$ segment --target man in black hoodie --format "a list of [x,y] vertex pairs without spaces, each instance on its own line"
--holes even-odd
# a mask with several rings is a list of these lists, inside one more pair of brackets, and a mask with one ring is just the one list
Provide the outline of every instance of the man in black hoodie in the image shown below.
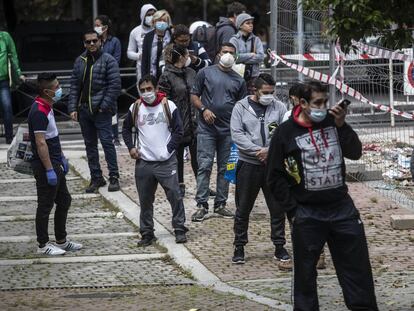
[[268,173],[267,178],[268,186],[287,214],[292,224],[292,238],[294,258],[294,310],[311,311],[319,310],[316,279],[317,278],[316,265],[323,246],[327,241],[347,307],[351,310],[378,310],[376,300],[372,274],[364,228],[357,209],[348,193],[348,189],[345,183],[345,168],[344,157],[354,160],[359,159],[362,153],[362,145],[357,135],[345,121],[346,110],[337,105],[328,111],[326,107],[328,99],[325,86],[318,82],[311,82],[303,86],[301,92],[299,105],[295,106],[288,121],[281,124],[271,141],[268,157]]

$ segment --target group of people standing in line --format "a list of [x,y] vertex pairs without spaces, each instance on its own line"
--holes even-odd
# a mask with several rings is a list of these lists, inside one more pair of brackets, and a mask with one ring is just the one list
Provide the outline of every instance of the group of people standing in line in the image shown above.
[[[192,168],[197,181],[196,208],[190,219],[194,222],[202,222],[209,213],[209,197],[214,196],[213,213],[223,218],[234,218],[234,251],[231,261],[235,264],[245,263],[245,247],[248,242],[249,217],[261,188],[270,213],[271,239],[275,247],[274,255],[281,269],[292,270],[292,260],[285,247],[285,216],[291,226],[294,261],[294,310],[319,310],[316,283],[317,267],[323,267],[323,247],[328,244],[347,306],[350,310],[378,310],[363,224],[349,194],[345,181],[345,158],[357,159],[361,156],[362,146],[358,136],[345,121],[346,108],[336,105],[328,109],[327,88],[316,81],[295,85],[290,93],[294,109],[288,112],[285,105],[274,97],[275,81],[269,74],[260,73],[259,67],[264,57],[262,42],[253,34],[253,18],[242,4],[235,2],[228,6],[228,16],[221,19],[215,31],[217,42],[217,56],[211,60],[204,46],[192,40],[189,30],[184,24],[173,27],[168,12],[147,4],[141,8],[141,25],[131,31],[127,57],[137,61],[137,87],[140,98],[130,106],[122,128],[122,136],[131,157],[135,162],[135,177],[140,205],[140,247],[151,245],[155,240],[153,217],[153,205],[158,182],[162,187],[172,208],[172,225],[177,243],[187,242],[183,197],[185,193],[183,153],[187,146],[190,151]],[[72,119],[79,122],[84,137],[91,181],[85,192],[95,192],[106,183],[99,164],[98,137],[102,144],[109,173],[109,191],[119,191],[119,172],[112,126],[117,115],[117,100],[121,87],[119,68],[119,40],[107,34],[111,22],[103,15],[95,20],[95,29],[84,33],[85,52],[76,59],[72,75],[68,109]],[[38,205],[36,217],[36,230],[39,244],[38,253],[58,255],[83,248],[81,244],[66,239],[66,218],[72,199],[67,189],[65,175],[68,170],[68,162],[62,152],[53,113],[53,104],[60,99],[62,91],[55,75],[44,72],[38,76],[39,94],[32,105],[28,121],[34,155],[32,164],[38,191]],[[229,183],[224,177],[232,143],[238,147],[239,157],[236,172],[235,215],[227,206]],[[49,215],[56,202],[55,225],[56,244],[50,243],[47,229]],[[210,180],[215,157],[217,165],[216,190],[210,190]],[[244,75],[233,70],[235,63],[244,63]]]

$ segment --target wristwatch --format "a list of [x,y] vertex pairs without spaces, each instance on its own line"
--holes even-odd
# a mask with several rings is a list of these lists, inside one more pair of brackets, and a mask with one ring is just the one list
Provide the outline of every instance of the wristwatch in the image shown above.
[[204,112],[207,108],[205,106],[201,106],[201,109],[200,107],[199,111],[202,116]]

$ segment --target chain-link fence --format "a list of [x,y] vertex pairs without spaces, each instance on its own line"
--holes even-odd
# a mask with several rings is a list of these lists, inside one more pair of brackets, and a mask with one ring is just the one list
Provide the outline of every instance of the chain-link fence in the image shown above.
[[[413,119],[404,118],[379,110],[372,106],[348,95],[344,95],[337,90],[336,99],[346,98],[351,101],[347,121],[358,133],[363,145],[363,157],[357,161],[347,161],[347,168],[349,181],[363,182],[401,205],[414,208],[414,185],[410,170],[410,163],[414,138],[412,127],[414,123]],[[343,64],[343,75],[339,69],[336,78],[343,78],[345,84],[360,93],[371,102],[411,113],[414,108],[414,96],[406,95],[405,84],[407,83],[406,64],[402,61],[380,58],[357,51],[358,57],[352,60],[346,60]],[[284,57],[291,63],[298,64],[301,58],[303,66],[325,74],[329,74],[329,42],[322,36],[323,28],[322,18],[328,13],[319,11],[303,11],[303,36],[298,30],[298,10],[297,1],[291,0],[278,0],[278,29],[277,54]],[[278,84],[277,95],[284,103],[289,103],[287,94],[290,87],[299,80],[299,72],[281,63],[277,66],[277,76]],[[303,37],[302,50],[298,41],[299,37]],[[313,59],[312,54],[317,54],[318,61]],[[312,79],[308,77],[304,77],[305,81]],[[339,62],[335,62],[335,67],[339,66]],[[299,51],[304,53],[299,55]]]

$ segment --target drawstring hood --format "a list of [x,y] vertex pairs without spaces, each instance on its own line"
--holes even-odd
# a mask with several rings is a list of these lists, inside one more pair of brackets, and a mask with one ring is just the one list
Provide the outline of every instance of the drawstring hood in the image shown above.
[[[300,105],[299,105],[293,108],[293,119],[295,123],[296,123],[300,126],[307,128],[311,139],[312,144],[315,148],[318,155],[320,155],[320,149],[317,144],[313,134],[313,124],[311,123],[306,123],[300,120],[299,121],[299,116],[302,111],[302,109]],[[320,128],[321,136],[322,139],[324,143],[325,148],[328,148],[329,146],[328,142],[325,135],[323,128]]]

